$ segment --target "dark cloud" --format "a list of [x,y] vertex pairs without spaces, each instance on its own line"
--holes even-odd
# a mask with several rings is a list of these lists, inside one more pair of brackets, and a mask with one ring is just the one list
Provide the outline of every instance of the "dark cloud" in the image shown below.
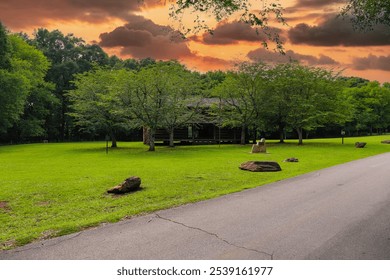
[[345,20],[334,15],[330,15],[325,17],[323,21],[319,25],[311,26],[305,23],[301,23],[290,29],[288,35],[291,42],[295,44],[303,44],[315,46],[377,46],[390,45],[390,34],[388,26],[380,25],[376,26],[373,31],[361,32],[354,30],[349,20]]
[[320,10],[324,12],[328,12],[332,11],[336,12],[340,10],[340,6],[345,4],[346,0],[297,0],[295,5],[290,7],[286,7],[285,11],[287,14],[292,13],[306,11],[311,11],[315,9]]
[[156,59],[179,59],[185,57],[190,57],[194,55],[189,48],[186,41],[181,38],[179,33],[167,26],[163,26],[156,24],[152,21],[141,16],[132,15],[128,17],[129,21],[126,25],[117,28],[110,32],[102,33],[100,36],[100,46],[105,47],[116,48],[120,47],[122,55],[130,55],[135,58],[141,58],[152,57]]
[[178,32],[169,27],[156,24],[152,21],[141,16],[131,15],[128,23],[123,26],[115,28],[113,31],[100,34],[100,40],[99,45],[106,48],[119,48],[122,56],[130,56],[134,58],[145,58],[150,57],[155,59],[168,60],[173,59],[190,61],[200,69],[225,69],[233,64],[232,62],[221,59],[208,56],[203,56],[190,50],[187,44],[187,40],[183,39]]
[[285,55],[275,52],[270,51],[263,48],[260,48],[255,50],[248,52],[247,57],[253,61],[262,61],[276,63],[286,63],[292,61],[299,61],[311,65],[333,65],[335,66],[340,64],[329,56],[321,55],[318,57],[310,55],[306,55],[297,53],[291,50],[287,51]]
[[144,0],[142,1],[136,0],[53,0],[49,1],[45,0],[14,0],[10,1],[0,1],[0,18],[7,27],[12,28],[22,28],[32,26],[42,26],[52,20],[76,20],[93,23],[100,23],[112,18],[117,18],[126,19],[129,14],[150,6],[163,5],[165,1],[157,0]]
[[357,70],[377,70],[390,71],[390,55],[388,56],[378,56],[370,54],[368,57],[354,58],[353,61],[353,68]]
[[336,0],[297,0],[295,7],[300,7],[307,8],[305,7],[312,8],[316,7],[314,8],[324,7],[335,4],[340,4],[340,2],[344,2],[346,1]]
[[300,22],[308,20],[315,20],[324,16],[324,13],[308,13],[306,14],[295,15],[285,16],[285,19],[287,23],[288,23],[292,21],[300,21]]
[[[254,42],[261,42],[267,40],[267,35],[260,29],[257,31],[256,29],[245,23],[237,21],[229,22],[224,21],[219,23],[214,30],[212,34],[206,33],[200,36],[194,36],[189,39],[194,41],[201,42],[208,45],[218,45],[237,44],[241,41]],[[272,34],[279,34],[282,30],[275,28],[270,28],[269,32]]]

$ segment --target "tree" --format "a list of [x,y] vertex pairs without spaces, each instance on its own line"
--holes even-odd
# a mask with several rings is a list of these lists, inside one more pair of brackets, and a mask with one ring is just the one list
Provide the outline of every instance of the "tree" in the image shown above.
[[74,80],[75,74],[91,70],[94,65],[108,65],[110,61],[106,53],[97,45],[88,45],[80,38],[76,37],[72,34],[63,35],[59,30],[49,31],[40,27],[34,34],[33,39],[29,40],[30,44],[36,47],[42,51],[50,61],[52,65],[47,74],[46,80],[56,85],[54,92],[59,101],[59,107],[55,109],[56,113],[50,121],[51,125],[56,126],[57,132],[53,135],[49,135],[53,138],[58,138],[62,140],[69,138],[72,130],[72,120],[69,114],[69,101],[66,95],[66,91],[74,89],[71,81]]
[[390,90],[385,83],[382,87],[378,82],[370,82],[359,87],[347,88],[344,92],[346,96],[353,106],[353,118],[349,125],[353,127],[358,135],[361,131],[366,131],[372,134],[375,128],[378,134],[384,132],[390,125]]
[[0,50],[3,54],[0,71],[0,131],[4,132],[18,121],[26,108],[28,98],[36,92],[40,91],[42,87],[49,86],[43,81],[50,64],[43,54],[36,49],[30,46],[21,38],[17,35],[8,35],[0,22]]
[[1,21],[0,22],[0,69],[9,69],[10,67],[10,48],[9,41],[7,36],[7,32]]
[[343,125],[348,119],[350,110],[349,105],[342,97],[341,93],[343,84],[338,80],[338,75],[330,71],[324,69],[299,65],[296,63],[287,63],[278,65],[269,70],[268,81],[265,87],[266,98],[264,98],[263,115],[266,121],[268,127],[276,125],[281,133],[284,128],[289,127],[296,130],[299,140],[299,145],[303,144],[303,130],[310,131],[322,126],[330,124],[336,124]]
[[239,67],[238,71],[229,73],[221,84],[216,87],[214,91],[215,95],[221,98],[222,105],[221,112],[223,121],[222,124],[226,126],[237,127],[241,127],[241,138],[240,142],[243,146],[246,142],[246,133],[248,128],[251,127],[256,131],[258,127],[262,125],[260,117],[262,93],[265,81],[266,66],[260,63],[252,64],[243,63]]
[[169,65],[168,79],[165,85],[165,89],[168,94],[165,106],[166,109],[161,116],[161,126],[165,128],[169,134],[169,146],[174,148],[174,130],[188,124],[197,122],[203,119],[200,113],[199,108],[201,100],[199,81],[195,75],[184,68],[185,67],[175,62]]
[[27,98],[24,106],[24,110],[19,120],[15,123],[13,127],[8,130],[8,136],[14,142],[26,141],[27,139],[42,138],[47,139],[50,129],[47,125],[47,120],[58,105],[58,100],[53,93],[54,85],[45,82],[31,90]]
[[343,9],[341,15],[350,17],[355,26],[359,29],[369,29],[378,24],[382,24],[390,26],[390,2],[387,0],[348,0],[347,3]]
[[29,90],[29,85],[27,79],[23,76],[16,73],[5,71],[4,69],[0,69],[0,89],[1,87],[0,96],[0,132],[4,132],[16,122],[19,118],[23,111],[25,101],[27,97]]
[[191,121],[197,114],[189,109],[189,105],[194,102],[194,94],[193,90],[195,84],[190,73],[182,66],[175,62],[159,62],[148,67],[143,68],[138,72],[133,72],[126,80],[121,95],[121,99],[129,115],[133,117],[138,127],[143,127],[148,130],[149,138],[149,151],[155,151],[155,133],[158,128],[166,128],[170,133],[170,145],[173,146],[173,134],[174,128],[179,127]]
[[124,117],[120,112],[121,110],[117,94],[119,90],[117,86],[120,81],[127,78],[128,76],[125,70],[112,70],[101,68],[97,68],[88,72],[76,74],[74,83],[75,89],[69,91],[67,95],[71,103],[72,112],[68,114],[75,118],[75,125],[79,126],[81,131],[85,131],[91,134],[95,134],[99,132],[103,132],[111,137],[112,142],[111,147],[117,147],[116,132],[123,127],[128,127],[129,120]]
[[197,73],[195,72],[196,75],[199,75],[199,77],[201,84],[201,88],[205,96],[212,96],[214,88],[220,84],[225,80],[226,76],[227,73],[220,70],[216,70],[218,71],[209,71],[205,73]]

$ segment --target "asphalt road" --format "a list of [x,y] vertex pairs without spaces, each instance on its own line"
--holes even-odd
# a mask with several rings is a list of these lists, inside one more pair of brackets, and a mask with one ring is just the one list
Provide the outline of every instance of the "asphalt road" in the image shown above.
[[105,225],[78,233],[49,240],[37,242],[9,251],[0,252],[0,259],[241,259],[385,259],[390,260],[390,152],[365,159],[329,168],[287,180],[202,202],[162,211],[112,224]]

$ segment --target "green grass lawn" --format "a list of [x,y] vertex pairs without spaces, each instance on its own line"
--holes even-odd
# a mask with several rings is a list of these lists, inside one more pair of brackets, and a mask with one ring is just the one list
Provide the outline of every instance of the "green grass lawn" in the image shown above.
[[[390,145],[380,144],[381,140],[390,139],[388,135],[371,137],[345,138],[345,144],[341,146],[341,139],[329,139],[307,140],[303,146],[297,146],[297,141],[292,141],[282,144],[267,142],[267,154],[250,154],[250,145],[242,146],[236,145],[182,146],[174,148],[158,147],[156,152],[147,152],[147,147],[139,143],[119,143],[119,148],[110,150],[106,156],[104,142],[83,143],[41,144],[6,146],[0,146],[0,249],[7,249],[25,244],[36,239],[42,239],[69,233],[106,222],[113,222],[132,216],[187,203],[203,200],[269,183],[356,159],[390,151]],[[238,166],[246,160],[269,160],[279,162],[283,171],[274,173],[255,173],[239,170]],[[106,190],[131,176],[140,176],[142,181],[143,190],[123,196],[106,195]],[[362,149],[353,148],[356,141],[364,141],[368,143],[366,148]],[[285,163],[281,161],[289,157],[299,157],[299,163]]]

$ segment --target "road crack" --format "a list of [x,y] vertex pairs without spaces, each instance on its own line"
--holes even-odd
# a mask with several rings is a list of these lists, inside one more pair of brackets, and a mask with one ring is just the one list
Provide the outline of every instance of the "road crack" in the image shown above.
[[167,218],[163,217],[158,214],[155,214],[156,217],[160,219],[180,225],[189,229],[191,229],[199,231],[214,237],[223,242],[231,246],[249,251],[256,252],[256,253],[268,256],[272,261],[273,259],[273,255],[274,253],[271,254],[266,252],[255,249],[242,246],[232,243],[225,239],[219,236],[218,234],[210,232],[200,228],[187,225],[183,223]]

